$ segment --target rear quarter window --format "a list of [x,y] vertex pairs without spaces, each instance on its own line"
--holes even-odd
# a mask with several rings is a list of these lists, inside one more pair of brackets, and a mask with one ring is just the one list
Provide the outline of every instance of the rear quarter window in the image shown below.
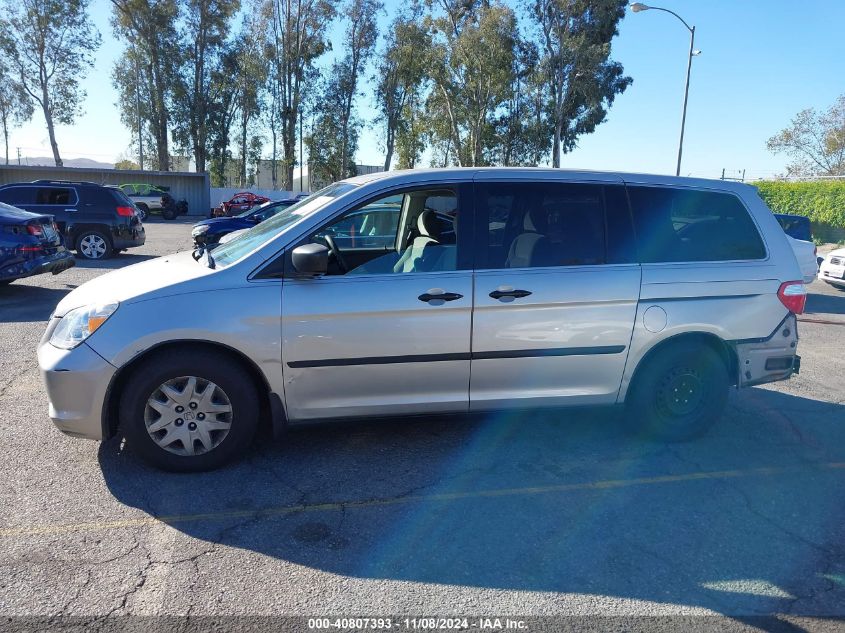
[[739,198],[729,193],[661,187],[630,186],[628,190],[641,261],[647,263],[754,260],[764,259],[766,255],[765,247],[754,222]]
[[41,205],[67,205],[71,206],[76,205],[78,201],[78,197],[75,189],[66,187],[36,187],[36,198],[35,203]]

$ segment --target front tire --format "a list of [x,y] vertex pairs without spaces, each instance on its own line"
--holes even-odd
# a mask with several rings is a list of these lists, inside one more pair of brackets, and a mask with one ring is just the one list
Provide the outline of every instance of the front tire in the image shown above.
[[159,354],[145,361],[134,370],[120,399],[119,416],[121,429],[129,444],[145,461],[160,469],[176,472],[197,472],[215,469],[242,455],[250,444],[257,428],[259,411],[257,387],[246,370],[226,356],[208,351],[173,350]]
[[139,203],[136,205],[140,213],[140,217],[141,221],[145,221],[149,214],[149,209],[147,205],[143,203]]
[[82,233],[76,238],[76,246],[77,254],[85,259],[96,260],[107,259],[112,255],[113,249],[109,238],[104,234],[98,231],[89,230]]
[[726,405],[729,382],[729,377],[725,361],[717,352],[707,345],[692,341],[678,343],[657,351],[652,357],[645,359],[646,364],[637,374],[626,402],[626,424],[634,433],[665,441],[685,441],[702,435],[719,419]]

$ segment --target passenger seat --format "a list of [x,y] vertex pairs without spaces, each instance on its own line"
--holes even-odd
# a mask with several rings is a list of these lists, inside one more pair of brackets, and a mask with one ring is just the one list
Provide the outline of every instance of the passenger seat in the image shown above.
[[418,216],[417,227],[419,234],[405,250],[400,258],[394,266],[394,272],[418,272],[428,270],[425,265],[426,251],[430,251],[439,244],[439,235],[440,231],[439,222],[434,212],[430,210],[425,210]]

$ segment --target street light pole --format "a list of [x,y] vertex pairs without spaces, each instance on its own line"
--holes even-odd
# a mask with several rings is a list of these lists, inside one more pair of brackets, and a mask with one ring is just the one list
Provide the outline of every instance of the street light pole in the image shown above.
[[681,22],[687,29],[690,33],[690,43],[685,87],[683,105],[676,171],[676,176],[680,175],[682,157],[686,115],[691,71],[692,58],[701,52],[694,49],[695,26],[691,26],[676,13],[668,9],[650,6],[637,2],[630,5],[631,10],[635,13],[647,10],[653,10],[662,11],[671,14]]
[[676,171],[676,176],[680,176],[685,126],[691,69],[692,59],[694,55],[694,48],[695,26],[690,27],[690,44],[684,96],[680,134],[678,152]]

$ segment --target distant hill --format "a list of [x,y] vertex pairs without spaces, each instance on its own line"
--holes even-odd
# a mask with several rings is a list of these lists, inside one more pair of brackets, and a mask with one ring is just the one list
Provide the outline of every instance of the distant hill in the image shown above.
[[[83,158],[63,158],[64,166],[69,167],[110,169],[114,168],[114,164],[96,161],[91,159]],[[41,166],[54,166],[56,161],[51,157],[22,157],[20,161],[22,165]],[[10,160],[10,164],[17,164],[17,159]]]

